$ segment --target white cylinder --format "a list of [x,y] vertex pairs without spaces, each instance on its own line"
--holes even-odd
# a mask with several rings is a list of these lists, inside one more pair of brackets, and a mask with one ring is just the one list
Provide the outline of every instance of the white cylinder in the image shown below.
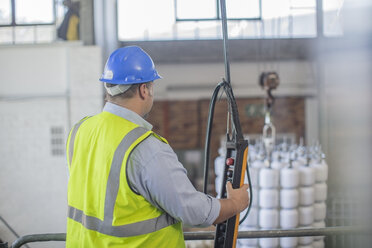
[[[250,178],[251,180],[252,187],[258,187],[258,183],[259,171],[260,169],[252,167],[249,167]],[[248,179],[246,175],[245,178],[245,183],[248,183]]]
[[296,237],[282,237],[284,238],[280,238],[280,246],[283,248],[289,248],[296,247],[298,243],[298,238]]
[[259,179],[259,183],[262,188],[275,188],[279,186],[279,171],[274,169],[266,168],[264,168],[260,170]]
[[297,168],[301,167],[305,165],[305,162],[301,160],[296,160],[292,162],[292,166],[295,168]]
[[[258,246],[258,239],[238,239],[237,242],[237,246],[235,247],[244,248],[257,248]],[[200,246],[196,247],[197,248]],[[187,245],[186,247],[188,247]]]
[[284,161],[289,161],[290,159],[290,152],[288,152],[282,151],[280,154],[281,160]]
[[261,189],[259,195],[259,206],[262,208],[274,208],[278,207],[279,203],[279,195],[278,190],[274,189]]
[[298,210],[296,209],[282,209],[280,212],[280,227],[286,229],[292,228],[296,228],[298,225],[299,219]]
[[305,166],[301,166],[303,167],[299,167],[300,177],[300,185],[305,186],[310,186],[314,184],[315,180],[315,172],[313,168],[311,167]]
[[300,187],[299,190],[300,202],[299,200],[300,205],[304,206],[308,206],[313,204],[314,202],[314,188],[312,187]]
[[276,228],[278,227],[279,219],[279,214],[278,210],[274,209],[260,209],[259,214],[259,226],[262,228],[266,228],[271,229]]
[[314,221],[316,222],[325,220],[326,214],[326,204],[323,202],[319,202],[321,203],[315,203],[314,206]]
[[265,248],[273,248],[278,246],[279,244],[279,238],[261,238],[260,237],[259,242],[260,247]]
[[259,188],[253,187],[252,190],[252,195],[253,193],[252,198],[253,198],[252,202],[252,206],[257,207],[259,206]]
[[219,156],[217,157],[216,158],[214,162],[215,167],[213,168],[215,168],[215,172],[216,176],[223,176],[225,165],[225,157]]
[[295,208],[298,206],[299,202],[299,191],[296,189],[282,189],[280,192],[280,204],[282,208]]
[[293,168],[285,168],[280,171],[280,183],[282,188],[293,188],[298,187],[299,183],[299,172],[297,169]]
[[299,225],[301,226],[305,226],[312,225],[314,221],[314,207],[312,206],[307,206],[305,207],[299,207]]
[[[314,222],[312,226],[315,228],[322,228],[326,227],[325,221],[320,221],[318,222]],[[323,236],[316,236],[315,235],[314,240],[321,240],[325,237]]]
[[285,164],[277,160],[275,160],[271,162],[271,168],[274,169],[280,170],[281,169],[285,166]]
[[324,240],[315,240],[312,244],[313,248],[324,248],[325,246]]
[[[311,245],[314,239],[313,237],[309,236],[305,236],[303,237],[299,237],[298,239],[298,243],[303,246],[306,245]],[[298,247],[300,247],[299,245]]]
[[[258,224],[258,209],[256,207],[252,207],[246,219],[245,220],[240,226],[247,227],[256,227]],[[240,213],[240,219],[241,219],[245,216],[247,209],[244,210],[244,211]]]
[[221,156],[220,156],[216,158],[214,162],[215,174],[216,174],[215,181],[215,187],[217,195],[217,197],[220,197],[221,185],[222,185],[224,169],[225,167],[225,158]]
[[274,150],[272,153],[272,157],[274,161],[279,161],[280,160],[281,152],[277,150]]
[[298,248],[313,248],[312,243],[311,243],[307,245],[300,245],[296,247]]
[[[238,240],[239,247],[247,247],[251,246],[256,247],[258,244],[258,239],[238,239],[237,242]],[[240,225],[239,227],[239,231],[252,231],[257,230],[257,228],[249,227]]]
[[265,165],[263,161],[261,160],[254,160],[252,163],[252,167],[255,168],[263,168]]
[[328,178],[328,166],[325,162],[321,162],[319,163],[313,163],[311,166],[314,168],[315,172],[315,181],[318,182],[326,182]]
[[323,182],[324,183],[316,183],[314,186],[315,202],[321,202],[326,201],[327,197],[327,184]]

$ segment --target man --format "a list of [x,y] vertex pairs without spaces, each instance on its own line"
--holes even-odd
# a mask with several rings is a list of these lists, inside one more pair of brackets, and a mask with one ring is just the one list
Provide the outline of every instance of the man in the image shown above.
[[68,214],[66,247],[185,247],[181,223],[191,226],[203,227],[219,223],[237,214],[246,208],[249,202],[246,185],[238,189],[232,189],[231,183],[227,184],[228,198],[219,200],[197,191],[187,178],[186,171],[165,139],[151,131],[152,125],[144,119],[150,111],[153,104],[153,93],[154,81],[160,78],[149,55],[136,45],[117,49],[110,55],[100,81],[104,82],[107,93],[107,102],[101,114],[81,120],[71,131],[67,143],[67,156],[70,174],[68,188]]
[[57,34],[58,38],[62,38],[61,39],[70,41],[75,40],[79,40],[79,23],[80,21],[79,16],[80,6],[80,2],[73,2],[70,0],[64,0],[63,5],[67,7],[67,11],[61,24],[58,28],[57,30]]

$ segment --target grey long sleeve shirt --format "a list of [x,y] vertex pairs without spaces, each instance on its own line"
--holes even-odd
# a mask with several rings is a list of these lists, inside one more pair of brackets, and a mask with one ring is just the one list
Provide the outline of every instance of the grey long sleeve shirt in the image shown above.
[[[183,222],[186,226],[205,227],[211,225],[215,221],[219,214],[220,208],[220,204],[217,199],[196,190],[191,183],[187,176],[187,171],[179,161],[175,153],[169,145],[152,136],[150,136],[138,145],[132,153],[129,159],[127,171],[129,184],[134,191],[141,195],[153,205],[166,212],[174,218]],[[121,117],[149,130],[153,126],[133,111],[111,103],[107,102],[103,110]]]

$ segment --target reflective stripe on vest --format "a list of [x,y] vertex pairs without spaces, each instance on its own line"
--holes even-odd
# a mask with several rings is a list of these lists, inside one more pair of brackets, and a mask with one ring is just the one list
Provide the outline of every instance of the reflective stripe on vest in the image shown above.
[[[137,127],[129,132],[121,141],[114,154],[108,178],[105,200],[104,211],[104,219],[103,221],[95,217],[85,215],[82,211],[71,206],[68,206],[68,217],[82,224],[86,228],[100,233],[118,237],[128,237],[146,234],[154,232],[171,225],[172,225],[178,222],[166,213],[164,213],[158,217],[134,223],[118,226],[112,226],[114,207],[119,189],[120,173],[124,157],[128,149],[134,142],[148,131],[142,127]],[[72,134],[70,144],[74,142],[75,136],[73,132]],[[70,145],[70,150],[74,147]]]
[[84,121],[90,118],[92,116],[90,116],[83,118],[81,121],[74,126],[71,132],[71,134],[69,146],[69,162],[70,166],[72,164],[72,160],[74,147],[74,143],[76,135],[78,129]]

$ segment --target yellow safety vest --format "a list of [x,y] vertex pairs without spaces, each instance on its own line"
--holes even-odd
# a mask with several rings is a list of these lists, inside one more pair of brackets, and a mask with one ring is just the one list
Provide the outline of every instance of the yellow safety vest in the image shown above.
[[66,247],[100,247],[185,247],[182,229],[182,224],[174,219],[166,213],[155,207],[142,196],[132,191],[128,183],[126,169],[129,156],[136,146],[151,135],[167,143],[165,139],[148,130],[120,117],[108,112],[103,112],[95,116],[85,118],[75,125],[69,135],[67,142],[67,159],[70,173],[68,185],[68,213]]

